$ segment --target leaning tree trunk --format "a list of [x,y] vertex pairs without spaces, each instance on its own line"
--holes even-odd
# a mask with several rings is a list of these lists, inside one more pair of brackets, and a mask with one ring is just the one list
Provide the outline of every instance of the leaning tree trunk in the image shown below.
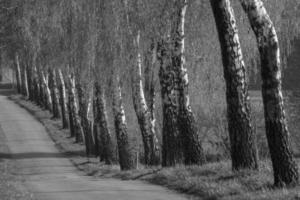
[[57,80],[56,73],[55,69],[51,69],[49,73],[50,74],[49,81],[50,84],[49,84],[51,92],[52,100],[52,104],[53,118],[60,118],[59,101],[58,91],[57,84]]
[[227,113],[229,134],[230,138],[232,166],[233,170],[237,170],[246,168],[253,169],[258,169],[258,161],[256,145],[255,134],[251,124],[251,115],[248,88],[246,80],[246,70],[244,62],[234,13],[229,0],[210,0],[211,5],[214,15],[219,37],[220,45],[221,43],[222,58],[224,69],[224,76],[226,84]]
[[122,93],[121,88],[118,81],[118,84],[114,87],[113,98],[113,109],[115,125],[117,140],[118,149],[119,157],[119,161],[121,170],[128,170],[133,169],[135,168],[134,161],[134,157],[130,148],[129,140],[127,130],[127,124],[126,120],[124,107],[122,97]]
[[183,163],[188,164],[201,164],[205,162],[205,158],[199,138],[195,120],[189,101],[188,86],[188,76],[186,66],[185,68],[184,27],[185,16],[187,5],[187,0],[177,0],[175,3],[175,10],[172,19],[170,38],[166,41],[161,42],[158,47],[159,51],[158,56],[160,63],[160,74],[161,90],[163,102],[163,115],[164,119],[163,124],[163,166],[170,166]]
[[198,130],[196,124],[195,118],[190,105],[188,90],[188,86],[189,84],[187,71],[185,57],[185,34],[184,30],[185,18],[188,0],[177,0],[177,7],[178,9],[176,14],[177,18],[172,28],[171,37],[174,43],[172,54],[172,64],[177,70],[178,68],[179,84],[180,88],[179,92],[180,113],[179,117],[180,121],[181,135],[183,136],[184,148],[185,160],[185,164],[202,164],[205,162],[205,158],[198,134]]
[[248,16],[252,28],[256,36],[261,60],[262,89],[262,93],[264,106],[266,134],[267,136],[270,153],[273,166],[274,180],[276,186],[291,185],[298,183],[299,176],[297,164],[294,159],[289,139],[289,134],[284,110],[281,81],[281,65],[279,45],[277,34],[274,26],[261,0],[240,0],[243,7]]
[[58,71],[59,86],[60,106],[61,107],[62,125],[63,129],[65,129],[69,127],[68,119],[67,114],[67,107],[66,90],[64,77],[60,68],[59,70],[58,68],[57,73]]
[[16,70],[15,68],[16,72],[15,71],[16,75],[16,79],[17,87],[17,92],[20,93],[21,93],[21,72],[19,58],[18,54],[16,54],[15,57],[15,64]]
[[103,87],[99,82],[95,82],[95,123],[98,128],[99,126],[99,130],[97,136],[100,137],[98,141],[101,141],[99,142],[99,146],[101,149],[101,159],[107,164],[112,164],[114,159],[113,150],[113,148],[111,134],[108,127],[108,118],[106,104],[103,88]]
[[45,72],[41,72],[43,84],[44,92],[46,100],[45,99],[46,104],[45,108],[46,106],[46,110],[47,108],[51,113],[52,111],[52,100],[51,93],[48,82],[49,82],[49,77],[48,73],[46,76],[44,73]]
[[76,142],[78,143],[83,141],[85,144],[84,138],[84,134],[83,129],[81,125],[81,122],[79,114],[79,109],[78,102],[76,98],[76,84],[75,77],[71,75],[69,77],[69,97],[70,111],[72,112],[71,116],[72,114],[73,123],[72,121],[74,128],[74,133],[71,132],[71,135],[74,135],[75,137]]
[[144,147],[144,157],[146,165],[151,165],[156,164],[157,160],[159,160],[159,156],[157,151],[158,147],[157,140],[152,122],[152,117],[146,101],[143,88],[142,77],[142,64],[141,55],[139,51],[139,33],[136,41],[137,51],[137,59],[135,64],[133,68],[132,79],[132,90],[133,102],[138,121],[141,131]]
[[84,136],[86,148],[86,152],[87,156],[95,155],[95,139],[94,141],[91,125],[91,120],[89,120],[89,112],[91,108],[92,104],[92,99],[89,91],[88,91],[85,99],[82,86],[78,81],[76,86],[77,90],[79,106],[79,114],[81,121],[81,125],[83,129]]

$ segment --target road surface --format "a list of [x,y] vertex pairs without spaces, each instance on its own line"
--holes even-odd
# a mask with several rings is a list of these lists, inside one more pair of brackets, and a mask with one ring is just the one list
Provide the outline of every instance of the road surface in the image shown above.
[[25,184],[38,200],[183,200],[188,198],[159,186],[152,185],[137,181],[123,181],[115,179],[103,179],[86,176],[72,165],[68,158],[59,152],[55,146],[54,142],[51,140],[42,124],[40,123],[32,116],[28,112],[9,100],[6,96],[0,95],[0,123],[1,127],[0,131],[5,135],[11,155],[6,155],[16,160],[17,169],[15,173],[24,176],[25,180]]

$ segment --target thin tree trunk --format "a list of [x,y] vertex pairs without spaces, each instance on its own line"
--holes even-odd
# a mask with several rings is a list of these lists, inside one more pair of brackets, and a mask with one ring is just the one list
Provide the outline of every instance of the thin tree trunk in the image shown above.
[[154,77],[155,77],[154,73],[156,64],[157,52],[157,46],[153,40],[150,50],[148,53],[149,54],[145,56],[145,68],[144,73],[145,85],[144,89],[145,93],[145,97],[149,110],[151,114],[152,122],[154,130],[155,128],[155,120],[156,122],[155,115],[155,99],[156,95],[155,90],[155,82]]
[[28,98],[29,98],[29,94],[28,81],[27,68],[25,64],[24,67],[25,65],[24,70],[24,95]]
[[68,100],[67,104],[68,110],[68,114],[70,130],[70,135],[71,137],[75,137],[75,124],[74,119],[75,119],[73,115],[73,105],[72,107],[73,102],[72,102],[73,100],[71,86],[72,88],[71,83],[71,77],[70,75],[65,79],[67,79],[66,84],[66,88],[68,92]]
[[37,70],[36,66],[34,66],[32,72],[32,83],[33,91],[33,95],[32,95],[35,102],[40,106],[42,106],[42,104],[40,100],[40,87],[38,77]]
[[61,69],[59,69],[57,70],[58,74],[59,84],[60,103],[61,111],[62,121],[62,125],[63,129],[65,129],[69,127],[68,119],[67,114],[67,105],[66,92],[64,76],[63,75]]
[[19,55],[17,54],[16,53],[15,58],[16,74],[17,91],[19,93],[21,93],[21,72],[19,59]]
[[57,85],[57,81],[56,72],[54,68],[52,71],[51,69],[49,73],[50,75],[49,80],[50,80],[49,84],[51,92],[52,100],[52,104],[53,118],[60,118],[61,114],[60,116],[59,103],[58,90]]
[[184,23],[187,4],[187,0],[176,0],[175,5],[176,7],[172,19],[170,39],[160,42],[158,49],[158,58],[160,62],[160,70],[159,75],[160,79],[163,104],[163,156],[163,160],[162,164],[165,166],[173,166],[177,164],[201,164],[205,162],[205,158],[199,138],[195,120],[189,101],[188,86],[188,77],[187,70],[185,66],[185,59],[184,55],[185,51],[184,44]]
[[258,169],[258,159],[256,145],[255,134],[251,122],[251,115],[248,91],[248,86],[246,80],[246,70],[244,62],[235,19],[234,13],[229,0],[210,0],[211,5],[214,15],[219,37],[220,45],[221,43],[222,58],[224,69],[224,76],[226,83],[227,114],[228,120],[228,125],[231,147],[231,152],[232,166],[233,170],[237,170],[246,168],[253,169]]
[[96,138],[94,137],[93,126],[94,121],[93,120],[93,92],[94,92],[92,87],[90,94],[89,92],[89,98],[87,100],[87,105],[86,120],[86,124],[88,132],[87,131],[89,140],[88,144],[90,145],[91,152],[91,155],[97,156],[96,153]]
[[289,139],[289,133],[284,110],[281,81],[281,65],[279,43],[275,28],[261,0],[239,0],[248,16],[252,28],[257,38],[257,42],[260,54],[261,61],[262,89],[262,93],[264,106],[266,134],[267,136],[273,168],[274,176],[274,182],[276,186],[291,185],[297,184],[299,179],[298,168],[294,159]]
[[43,85],[43,79],[40,67],[38,68],[37,69],[37,74],[39,85],[40,86],[39,89],[40,90],[39,93],[40,96],[39,97],[41,104],[41,105],[43,108],[47,108],[47,101],[45,101],[45,93]]
[[144,157],[146,165],[151,165],[156,164],[159,155],[157,153],[157,140],[152,122],[151,114],[148,108],[145,97],[143,88],[142,79],[142,64],[141,55],[139,52],[139,33],[136,41],[137,51],[137,59],[134,68],[133,66],[132,81],[132,89],[133,103],[140,127],[143,140],[144,148]]
[[99,146],[101,149],[100,154],[101,152],[101,159],[103,159],[104,160],[106,164],[112,164],[114,159],[113,148],[111,134],[108,127],[108,120],[106,104],[103,88],[100,84],[99,82],[95,82],[95,123],[97,127],[99,127],[98,135],[99,139]]
[[50,92],[48,81],[49,83],[49,78],[48,74],[46,75],[45,76],[44,72],[40,72],[42,73],[42,78],[44,90],[45,95],[46,99],[46,107],[45,105],[46,109],[48,109],[51,113],[52,111],[52,103],[51,90]]
[[96,84],[94,84],[95,89],[94,87],[93,102],[93,126],[92,130],[93,132],[93,136],[95,139],[95,156],[98,157],[100,162],[104,161],[103,157],[103,150],[102,145],[99,145],[102,143],[101,139],[101,135],[99,123],[97,117],[98,119],[97,106],[97,100],[95,88],[96,88]]
[[31,61],[27,61],[27,63],[30,63],[30,66],[29,64],[25,65],[27,66],[26,69],[27,80],[28,94],[28,98],[30,101],[34,101],[34,85],[32,79],[33,79],[32,75],[33,75],[32,65],[31,64],[33,64],[29,62]]
[[27,75],[26,65],[25,64],[22,70],[22,92],[23,90],[22,94],[26,97],[28,98],[29,96],[28,86]]
[[134,159],[134,157],[130,148],[129,140],[127,130],[127,125],[124,107],[122,97],[122,93],[121,88],[119,84],[119,81],[117,81],[117,85],[114,87],[113,102],[113,109],[115,125],[117,140],[119,157],[119,161],[121,170],[127,170],[134,169],[135,167],[133,157]]

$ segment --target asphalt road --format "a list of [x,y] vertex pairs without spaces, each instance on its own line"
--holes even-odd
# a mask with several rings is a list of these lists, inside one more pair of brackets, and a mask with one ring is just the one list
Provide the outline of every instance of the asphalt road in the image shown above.
[[130,200],[179,200],[188,199],[187,197],[168,190],[162,187],[152,185],[138,181],[123,181],[115,179],[103,179],[86,176],[75,168],[71,163],[67,157],[59,152],[54,143],[50,138],[42,124],[32,117],[28,112],[9,100],[6,96],[0,95],[0,124],[2,131],[6,138],[6,142],[10,150],[11,154],[7,155],[0,155],[3,157],[7,156],[15,160],[17,166],[16,173],[25,177],[25,184],[38,200]]

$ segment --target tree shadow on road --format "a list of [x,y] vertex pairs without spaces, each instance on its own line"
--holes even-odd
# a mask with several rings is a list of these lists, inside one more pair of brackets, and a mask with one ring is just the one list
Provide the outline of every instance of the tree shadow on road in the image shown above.
[[14,89],[12,84],[8,83],[0,83],[0,95],[3,96],[9,96],[15,94],[16,94],[16,90]]
[[66,158],[75,157],[79,155],[75,152],[69,153],[54,153],[48,152],[50,153],[44,152],[27,152],[25,153],[0,153],[0,159],[26,159],[43,158]]

